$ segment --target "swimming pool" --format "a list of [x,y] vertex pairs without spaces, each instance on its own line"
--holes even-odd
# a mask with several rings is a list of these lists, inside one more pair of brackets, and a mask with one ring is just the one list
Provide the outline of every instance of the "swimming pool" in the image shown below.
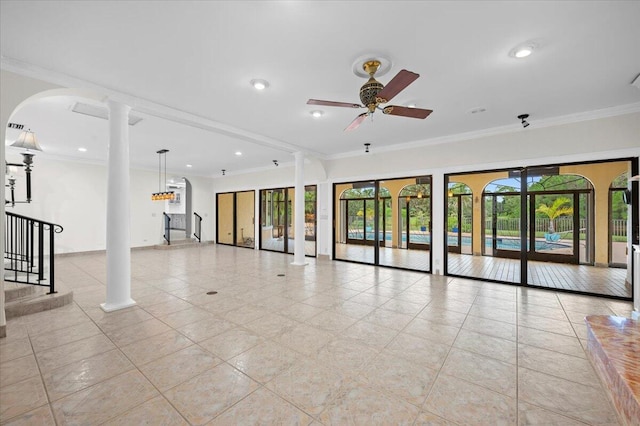
[[[512,250],[519,251],[521,246],[521,242],[519,238],[509,237],[497,237],[496,249],[507,250]],[[554,242],[549,242],[542,240],[536,240],[535,245],[535,250],[538,251],[560,249],[568,248],[570,245]],[[430,234],[411,234],[411,242],[418,244],[430,244]],[[362,240],[363,232],[350,232],[348,238],[355,240]],[[450,246],[458,246],[458,241],[456,235],[449,235],[447,243]],[[471,236],[461,236],[461,246],[471,246]],[[491,237],[485,237],[485,246],[492,249],[493,243]],[[374,232],[366,232],[367,240],[372,241],[374,238]],[[390,242],[392,236],[390,232],[385,233],[385,240]],[[406,243],[406,233],[402,233],[402,241]],[[379,233],[381,241],[383,234]],[[529,249],[529,243],[527,243],[527,249]]]

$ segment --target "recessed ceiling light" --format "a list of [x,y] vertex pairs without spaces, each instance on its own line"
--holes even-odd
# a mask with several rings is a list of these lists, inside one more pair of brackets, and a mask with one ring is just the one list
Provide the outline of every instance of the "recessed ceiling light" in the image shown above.
[[509,55],[515,58],[520,59],[530,56],[536,48],[536,44],[529,42],[520,45],[516,47],[510,51]]
[[315,118],[319,118],[323,116],[324,112],[319,110],[314,110],[316,111],[311,111],[310,114]]
[[242,156],[242,152],[238,151],[236,151],[235,154],[237,156]]
[[80,152],[87,152],[87,149],[83,147],[79,147],[78,150]]
[[188,168],[192,168],[193,166],[190,164],[186,164],[187,169]]
[[265,80],[261,79],[254,79],[249,83],[257,90],[263,90],[269,87],[269,83]]

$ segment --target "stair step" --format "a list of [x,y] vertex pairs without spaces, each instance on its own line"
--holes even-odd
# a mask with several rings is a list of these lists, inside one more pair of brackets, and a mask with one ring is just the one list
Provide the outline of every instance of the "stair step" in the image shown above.
[[179,240],[175,240],[171,241],[171,244],[167,244],[165,240],[164,244],[154,246],[154,248],[159,249],[173,249],[191,247],[202,245],[195,239],[181,239]]
[[5,303],[7,303],[23,297],[35,294],[39,289],[37,286],[25,284],[15,283],[5,281]]
[[51,294],[46,294],[48,287],[37,287],[34,293],[17,298],[5,303],[5,310],[6,318],[9,319],[17,317],[53,309],[72,303],[73,299],[73,291],[69,290],[59,289],[57,293]]

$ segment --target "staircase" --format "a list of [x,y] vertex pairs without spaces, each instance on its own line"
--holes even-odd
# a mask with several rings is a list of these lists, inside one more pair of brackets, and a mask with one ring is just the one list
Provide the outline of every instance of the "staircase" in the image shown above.
[[71,303],[73,299],[73,291],[57,291],[55,284],[54,239],[56,234],[62,232],[63,228],[59,225],[6,211],[5,236],[4,273],[5,289],[5,312],[7,319],[52,309]]

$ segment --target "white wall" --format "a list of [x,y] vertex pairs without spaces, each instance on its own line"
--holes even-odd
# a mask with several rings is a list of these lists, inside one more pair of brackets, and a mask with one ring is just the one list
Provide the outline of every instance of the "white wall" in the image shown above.
[[[62,253],[104,250],[106,243],[106,192],[107,170],[105,165],[95,164],[86,164],[68,161],[49,159],[42,155],[36,155],[32,175],[32,204],[17,204],[15,208],[6,207],[8,211],[59,224],[63,227],[64,231],[56,236],[56,253]],[[151,200],[151,193],[157,190],[157,173],[132,169],[130,176],[131,188],[130,193],[122,196],[130,196],[131,204],[131,247],[137,247],[161,244],[163,240],[163,220],[164,202]],[[207,178],[187,177],[191,181],[194,191],[194,211],[203,216],[203,241],[213,239],[213,225],[212,180]],[[16,196],[24,200],[24,176],[18,176]],[[17,152],[7,152],[8,161],[20,162],[21,158]]]

